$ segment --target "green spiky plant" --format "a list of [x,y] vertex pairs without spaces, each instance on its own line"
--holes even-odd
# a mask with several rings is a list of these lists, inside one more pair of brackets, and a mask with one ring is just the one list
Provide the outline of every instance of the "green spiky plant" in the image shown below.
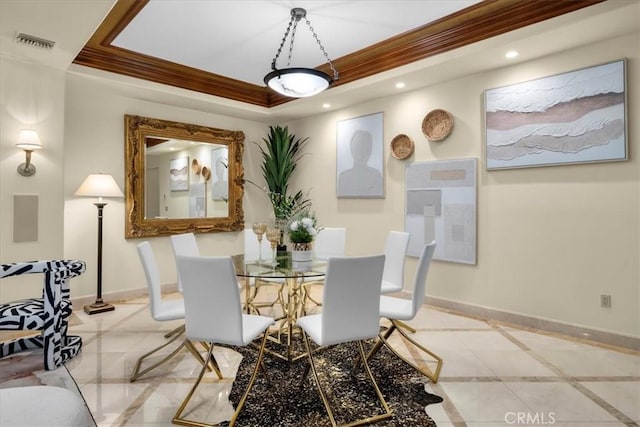
[[273,207],[276,220],[286,220],[301,210],[310,206],[311,202],[305,193],[300,190],[291,195],[289,191],[289,180],[295,170],[298,162],[303,155],[300,151],[309,138],[297,138],[294,134],[290,134],[287,126],[270,126],[268,136],[264,138],[265,148],[259,145],[263,161],[261,168],[267,184],[267,192]]

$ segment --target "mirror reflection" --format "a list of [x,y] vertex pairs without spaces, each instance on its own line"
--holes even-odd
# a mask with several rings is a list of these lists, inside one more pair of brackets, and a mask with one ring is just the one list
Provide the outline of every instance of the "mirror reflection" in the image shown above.
[[243,198],[244,171],[242,162],[245,136],[242,131],[219,129],[200,125],[129,115],[125,115],[125,207],[126,211],[125,238],[134,238],[178,234],[189,232],[200,233],[230,231],[238,231],[244,228]]
[[228,150],[227,145],[180,139],[168,139],[155,136],[146,136],[145,141],[145,218],[204,218],[227,217],[229,213],[228,198]]

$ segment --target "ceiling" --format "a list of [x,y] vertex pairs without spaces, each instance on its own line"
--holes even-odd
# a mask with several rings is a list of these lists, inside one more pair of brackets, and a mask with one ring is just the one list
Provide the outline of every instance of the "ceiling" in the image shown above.
[[[396,93],[395,82],[402,80],[407,91],[461,76],[507,65],[504,54],[507,49],[517,48],[521,54],[515,61],[526,61],[544,55],[637,30],[639,18],[629,11],[639,0],[558,0],[551,2],[535,0],[456,0],[326,1],[118,0],[96,0],[79,2],[74,0],[1,0],[0,5],[0,54],[36,61],[67,70],[72,78],[92,78],[127,94],[186,107],[264,121],[284,120],[322,112],[321,104],[328,103],[337,108]],[[312,26],[340,74],[340,79],[328,90],[313,98],[294,100],[274,94],[262,82],[283,37],[293,7],[303,7]],[[305,23],[299,22],[291,64],[328,70],[325,59]],[[55,41],[54,48],[46,52],[14,42],[20,32]],[[286,44],[277,64],[280,69],[287,66]]]

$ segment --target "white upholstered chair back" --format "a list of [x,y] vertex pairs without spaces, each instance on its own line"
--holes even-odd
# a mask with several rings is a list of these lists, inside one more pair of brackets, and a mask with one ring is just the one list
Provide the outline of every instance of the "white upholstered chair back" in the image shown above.
[[[194,233],[182,233],[184,234],[172,235],[170,236],[172,249],[175,257],[180,256],[199,256],[200,254],[198,245]],[[177,288],[181,293],[183,289],[182,284],[180,280],[179,275],[177,275]],[[176,264],[176,271],[177,269],[177,262]]]
[[383,294],[387,293],[398,292],[403,289],[404,281],[404,266],[410,237],[409,233],[397,231],[390,231],[386,241],[384,253],[386,257],[385,262],[382,283],[382,287],[381,291]]
[[162,308],[161,289],[160,276],[156,260],[149,242],[145,241],[137,245],[137,249],[146,279],[148,291],[148,295],[150,304],[150,311],[154,320],[159,321],[166,320]]
[[379,330],[379,305],[381,281],[385,255],[376,255],[361,257],[333,257],[329,259],[323,292],[322,327],[319,345],[327,345],[376,337]]
[[259,248],[261,248],[262,261],[271,261],[273,257],[270,242],[267,240],[266,235],[263,235],[260,246],[256,235],[251,228],[246,228],[244,231],[244,255],[245,261],[254,261],[259,259]]
[[432,240],[432,242],[424,246],[421,253],[418,264],[415,276],[412,300],[412,319],[416,315],[421,306],[423,305],[426,292],[426,278],[436,246],[436,242]]
[[183,285],[183,292],[185,303],[186,335],[191,341],[202,341],[233,345],[246,345],[243,335],[241,304],[234,266],[231,257],[226,256],[216,257],[210,256],[204,257],[182,256],[177,256],[178,272]]
[[314,255],[316,259],[325,261],[332,257],[341,256],[345,256],[346,238],[346,228],[324,228],[319,231],[314,241],[313,246]]

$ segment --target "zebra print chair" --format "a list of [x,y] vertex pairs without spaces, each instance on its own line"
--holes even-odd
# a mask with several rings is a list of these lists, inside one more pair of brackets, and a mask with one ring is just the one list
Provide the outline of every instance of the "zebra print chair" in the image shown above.
[[68,327],[68,319],[72,311],[72,304],[70,300],[69,280],[82,274],[85,270],[85,262],[76,260],[49,260],[45,261],[20,262],[0,265],[0,279],[27,274],[40,273],[44,274],[43,298],[31,298],[0,304],[0,330],[42,330],[40,335],[18,338],[5,342],[0,343],[0,358],[28,349],[44,348],[44,366],[46,370],[53,370],[78,354],[82,346],[82,339],[78,336],[67,335]]

